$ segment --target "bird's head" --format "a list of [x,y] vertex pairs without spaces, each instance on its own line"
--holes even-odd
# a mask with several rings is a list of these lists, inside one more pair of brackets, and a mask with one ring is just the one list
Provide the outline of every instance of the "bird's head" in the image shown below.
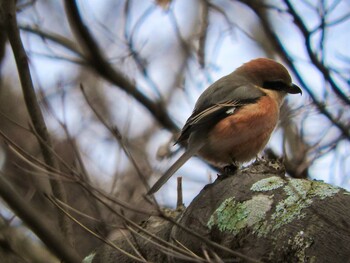
[[243,75],[257,86],[267,90],[271,90],[279,92],[284,94],[288,93],[293,94],[302,94],[302,90],[296,85],[292,83],[292,80],[290,75],[286,68],[281,64],[273,60],[265,58],[259,58],[250,61],[244,64],[236,70],[236,72]]

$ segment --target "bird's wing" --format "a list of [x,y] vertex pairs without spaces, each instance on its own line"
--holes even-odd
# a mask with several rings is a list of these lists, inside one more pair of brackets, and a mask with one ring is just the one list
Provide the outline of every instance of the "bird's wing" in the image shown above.
[[[235,113],[239,108],[257,101],[261,97],[265,95],[260,89],[250,84],[246,84],[245,80],[234,78],[235,81],[232,81],[232,74],[219,80],[205,90],[199,98],[192,114],[188,119],[177,142],[186,145],[188,139],[193,132],[206,133],[217,123],[224,118]],[[184,153],[164,174],[147,193],[149,194],[153,194],[190,158],[194,155],[205,145],[206,141],[198,136],[191,141],[191,147],[188,147]],[[236,85],[234,87],[232,83]]]
[[177,143],[186,143],[191,133],[200,130],[209,130],[217,123],[224,118],[235,113],[242,106],[256,102],[260,98],[265,95],[261,90],[252,85],[243,85],[236,87],[227,88],[227,85],[222,87],[223,88],[218,87],[220,80],[214,86],[210,86],[203,94],[207,96],[200,97],[192,114],[188,119],[181,132],[180,136],[177,141]]

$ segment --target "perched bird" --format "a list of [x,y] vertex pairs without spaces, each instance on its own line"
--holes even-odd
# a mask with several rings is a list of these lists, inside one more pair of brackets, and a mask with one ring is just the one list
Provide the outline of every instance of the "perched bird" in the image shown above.
[[302,93],[301,89],[294,84],[286,68],[281,64],[273,60],[265,58],[258,58],[244,64],[228,75],[221,78],[206,89],[198,99],[192,114],[186,122],[176,143],[183,145],[186,149],[176,162],[170,167],[148,192],[150,194],[156,193],[165,182],[192,156],[198,155],[216,167],[235,166],[240,163],[249,161],[256,157],[259,152],[263,150],[279,120],[280,107],[287,93],[293,94]]

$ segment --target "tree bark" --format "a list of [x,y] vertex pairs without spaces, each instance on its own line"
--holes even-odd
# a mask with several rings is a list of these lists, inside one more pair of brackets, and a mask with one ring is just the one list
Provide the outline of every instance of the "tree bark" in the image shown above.
[[[247,168],[239,170],[235,175],[217,179],[214,183],[206,186],[183,212],[168,216],[163,214],[159,217],[152,217],[143,225],[144,229],[166,241],[165,245],[144,233],[139,231],[135,233],[131,232],[119,236],[113,243],[132,254],[137,255],[135,248],[145,260],[153,262],[190,262],[191,252],[193,261],[204,262],[348,262],[350,255],[350,230],[349,226],[350,218],[350,194],[343,189],[329,185],[324,182],[289,178],[285,177],[285,168],[280,162],[260,160]],[[128,256],[106,246],[97,249],[90,262],[134,262]],[[130,245],[130,241],[135,247]]]

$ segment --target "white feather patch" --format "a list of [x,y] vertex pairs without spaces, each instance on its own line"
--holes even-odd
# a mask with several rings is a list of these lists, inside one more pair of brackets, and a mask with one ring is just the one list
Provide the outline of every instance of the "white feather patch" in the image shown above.
[[235,112],[236,108],[237,107],[233,107],[229,109],[225,112],[229,115],[231,115]]

